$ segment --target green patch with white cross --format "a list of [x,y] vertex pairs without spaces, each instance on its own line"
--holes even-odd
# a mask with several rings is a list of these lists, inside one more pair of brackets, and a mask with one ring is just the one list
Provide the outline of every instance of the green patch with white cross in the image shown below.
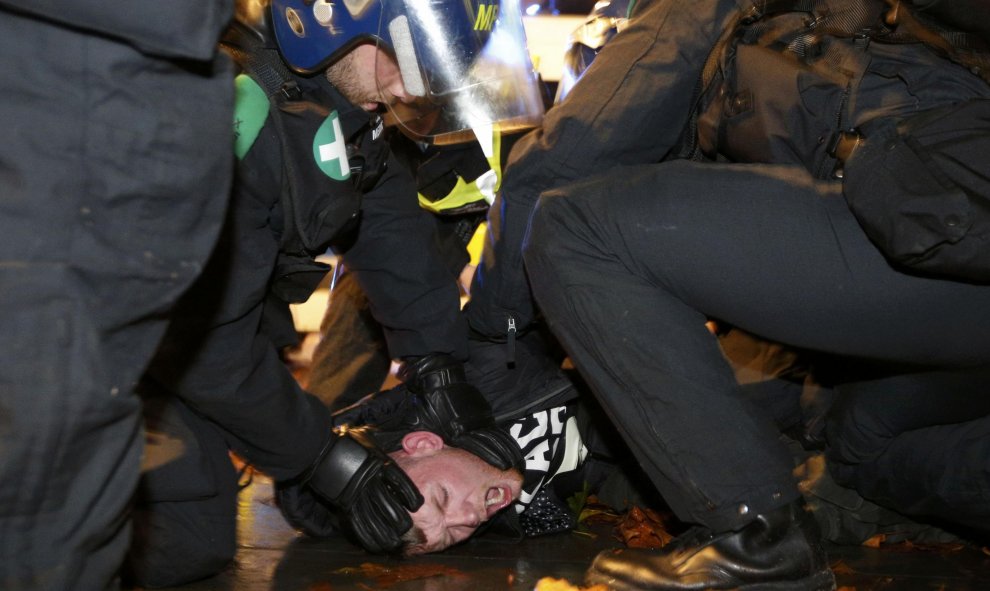
[[235,79],[235,104],[234,115],[235,155],[239,160],[243,158],[254,144],[269,115],[269,101],[263,89],[249,76],[245,74],[240,74]]
[[316,132],[313,142],[313,155],[318,168],[327,176],[335,180],[342,181],[347,180],[350,176],[350,168],[347,155],[346,145],[337,111],[332,111]]

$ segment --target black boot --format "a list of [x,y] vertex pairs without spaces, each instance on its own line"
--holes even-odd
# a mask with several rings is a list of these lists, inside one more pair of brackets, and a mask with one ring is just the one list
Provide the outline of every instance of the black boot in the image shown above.
[[588,571],[586,578],[588,584],[604,584],[615,590],[686,590],[727,589],[781,591],[830,591],[835,589],[834,577],[829,567],[816,523],[800,502],[761,515],[737,532],[716,533],[698,528],[689,531],[658,551],[628,550],[605,551],[599,554]]

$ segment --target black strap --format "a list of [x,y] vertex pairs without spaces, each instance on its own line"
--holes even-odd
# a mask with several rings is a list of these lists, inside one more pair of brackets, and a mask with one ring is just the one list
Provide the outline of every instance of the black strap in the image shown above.
[[290,71],[285,64],[276,48],[269,46],[245,25],[235,21],[228,29],[221,40],[220,45],[245,72],[258,82],[269,98],[280,94],[289,99],[298,98],[298,93]]
[[990,84],[990,45],[978,34],[948,29],[932,19],[917,15],[900,0],[753,0],[749,8],[741,12],[724,30],[707,57],[693,95],[693,108],[676,152],[678,158],[703,160],[698,143],[698,117],[705,107],[705,102],[722,75],[723,58],[730,43],[746,35],[758,37],[760,33],[758,23],[778,14],[802,12],[810,16],[805,28],[777,42],[804,59],[827,59],[835,70],[842,65],[841,55],[834,52],[823,56],[811,53],[821,44],[815,42],[826,36],[862,40],[864,48],[872,40],[888,43],[923,43],[938,54],[967,68]]
[[827,35],[837,37],[865,37],[886,43],[923,43],[938,54],[968,68],[974,74],[990,83],[990,42],[979,33],[957,30],[933,16],[911,10],[910,3],[903,0],[874,0],[870,2],[859,0],[847,0],[841,3],[834,0],[754,0],[751,20],[742,24],[749,24],[765,17],[788,12],[807,12],[815,16],[815,21],[809,22],[809,29],[814,27],[816,35]]

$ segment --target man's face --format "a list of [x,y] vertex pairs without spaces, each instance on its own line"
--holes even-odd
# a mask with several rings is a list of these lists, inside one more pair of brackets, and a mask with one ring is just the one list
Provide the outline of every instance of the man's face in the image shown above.
[[393,59],[386,53],[373,44],[364,44],[356,47],[327,69],[326,76],[329,82],[340,91],[349,102],[365,110],[374,111],[383,106],[399,101],[409,101],[398,67]]
[[425,502],[412,516],[414,527],[420,529],[425,537],[425,542],[409,549],[410,554],[437,552],[467,539],[481,524],[519,498],[523,479],[517,470],[499,470],[473,455],[457,448],[445,447],[441,438],[431,432],[412,432],[403,439],[403,449],[391,455],[408,475],[423,495]]

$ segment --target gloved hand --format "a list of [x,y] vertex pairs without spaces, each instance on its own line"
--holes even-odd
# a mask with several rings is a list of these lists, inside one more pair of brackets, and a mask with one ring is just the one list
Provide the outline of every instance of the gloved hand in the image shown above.
[[411,430],[425,430],[439,434],[447,444],[471,452],[501,470],[522,466],[522,457],[518,444],[503,430],[496,427],[491,407],[479,390],[466,381],[463,365],[452,356],[441,354],[432,354],[405,365],[399,373],[410,393],[414,394],[414,403],[404,414],[404,427]]
[[398,374],[410,392],[416,395],[418,407],[408,414],[407,424],[410,428],[431,431],[442,436],[447,443],[453,445],[455,440],[463,434],[481,428],[495,427],[491,406],[479,390],[466,381],[463,365],[452,356],[444,354],[431,354],[405,364]]
[[[347,425],[351,427],[373,425],[378,435],[377,440],[387,446],[392,437],[398,440],[409,431],[424,429],[424,423],[437,421],[436,415],[420,396],[411,393],[404,383],[393,388],[370,394],[354,404],[333,414],[334,427]],[[472,453],[493,466],[504,470],[513,467],[522,468],[523,459],[518,443],[503,429],[493,426],[479,428],[445,439],[446,443]]]
[[479,428],[456,437],[450,445],[464,450],[478,457],[489,464],[501,470],[516,468],[522,472],[524,468],[524,459],[519,445],[506,429],[493,426]]
[[300,481],[331,503],[336,508],[341,527],[368,551],[379,553],[398,549],[402,544],[401,536],[412,527],[410,512],[415,512],[424,502],[423,497],[408,476],[383,452],[356,430],[347,430],[342,433],[333,433],[324,450],[311,468]]

